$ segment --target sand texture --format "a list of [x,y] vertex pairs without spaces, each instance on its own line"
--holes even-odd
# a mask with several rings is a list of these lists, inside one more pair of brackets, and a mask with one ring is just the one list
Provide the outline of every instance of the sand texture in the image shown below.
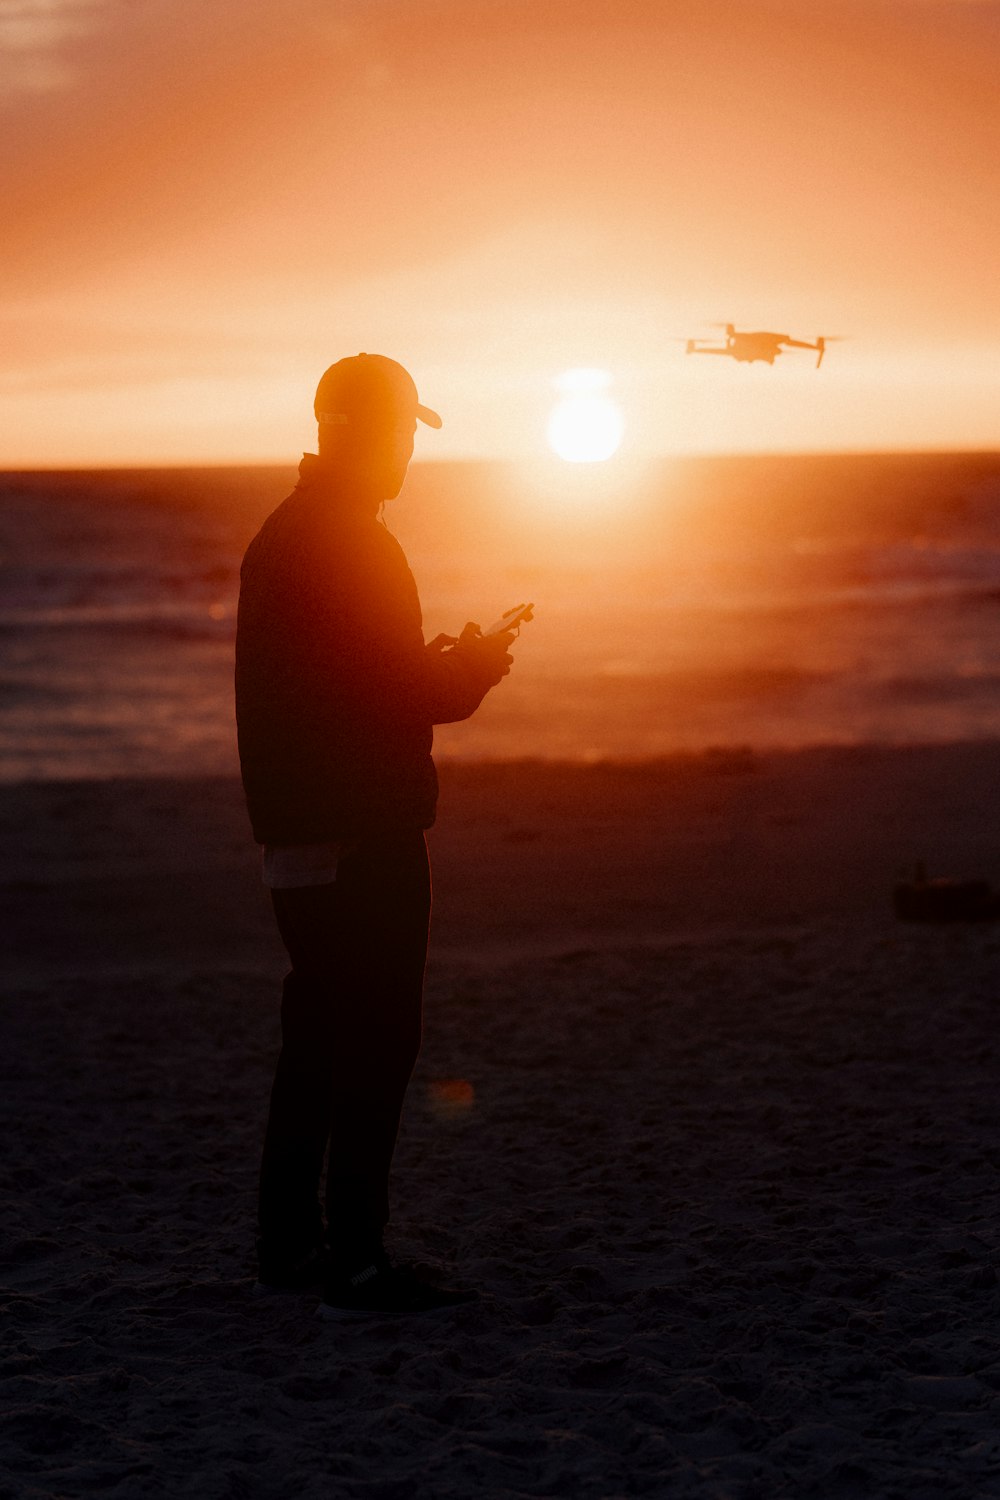
[[892,883],[921,857],[933,873],[1000,879],[995,807],[1000,746],[705,756],[644,767],[445,766],[439,827],[431,834],[437,897],[425,1040],[396,1158],[393,1249],[447,1266],[484,1294],[480,1303],[433,1318],[328,1324],[309,1298],[252,1296],[254,1189],[284,963],[249,844],[238,788],[230,781],[29,785],[0,792],[6,858],[2,894],[7,976],[2,1010],[3,1210],[0,1500],[65,1500],[72,1496],[428,1500],[541,1496],[743,1500],[1000,1496],[1000,1112],[997,1107],[1000,930],[994,924],[906,925],[892,916]]

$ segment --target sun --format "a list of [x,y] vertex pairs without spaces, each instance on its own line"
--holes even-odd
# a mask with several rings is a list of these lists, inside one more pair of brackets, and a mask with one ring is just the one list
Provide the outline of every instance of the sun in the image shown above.
[[607,393],[612,377],[600,369],[572,369],[557,378],[556,386],[560,396],[550,414],[547,426],[547,437],[550,448],[563,460],[574,463],[589,463],[607,460],[619,449],[624,431],[624,421],[620,409]]

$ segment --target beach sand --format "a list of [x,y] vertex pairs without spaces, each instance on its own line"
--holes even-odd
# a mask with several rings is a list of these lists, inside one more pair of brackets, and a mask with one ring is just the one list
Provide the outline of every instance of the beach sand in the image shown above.
[[7,978],[2,1014],[4,1182],[1,1500],[86,1496],[423,1500],[541,1496],[743,1500],[1000,1496],[1000,1113],[997,1106],[1000,930],[993,923],[908,926],[892,915],[892,884],[922,858],[932,874],[1000,878],[995,812],[1000,744],[929,748],[708,754],[643,766],[446,765],[432,849],[436,901],[423,1053],[411,1088],[396,1160],[392,1249],[438,1263],[483,1293],[482,1301],[435,1318],[326,1323],[307,1298],[252,1295],[255,1179],[285,966],[233,780],[37,784],[0,790],[6,859],[2,892]]

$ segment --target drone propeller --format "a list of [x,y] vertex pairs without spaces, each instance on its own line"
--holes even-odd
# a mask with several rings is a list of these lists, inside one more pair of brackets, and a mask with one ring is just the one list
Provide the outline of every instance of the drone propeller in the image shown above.
[[847,336],[817,336],[815,348],[816,347],[818,351],[818,356],[816,364],[817,369],[821,366],[827,345],[834,342],[844,342]]

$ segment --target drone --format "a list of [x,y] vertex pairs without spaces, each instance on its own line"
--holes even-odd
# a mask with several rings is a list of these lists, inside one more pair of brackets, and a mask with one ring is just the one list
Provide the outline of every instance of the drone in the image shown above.
[[728,356],[739,362],[763,361],[773,366],[776,357],[787,349],[809,349],[817,352],[816,368],[820,368],[826,349],[827,339],[819,336],[814,343],[796,339],[788,335],[762,331],[748,332],[737,331],[733,324],[725,324],[725,340],[724,344],[712,343],[704,339],[686,339],[686,354],[704,354]]

